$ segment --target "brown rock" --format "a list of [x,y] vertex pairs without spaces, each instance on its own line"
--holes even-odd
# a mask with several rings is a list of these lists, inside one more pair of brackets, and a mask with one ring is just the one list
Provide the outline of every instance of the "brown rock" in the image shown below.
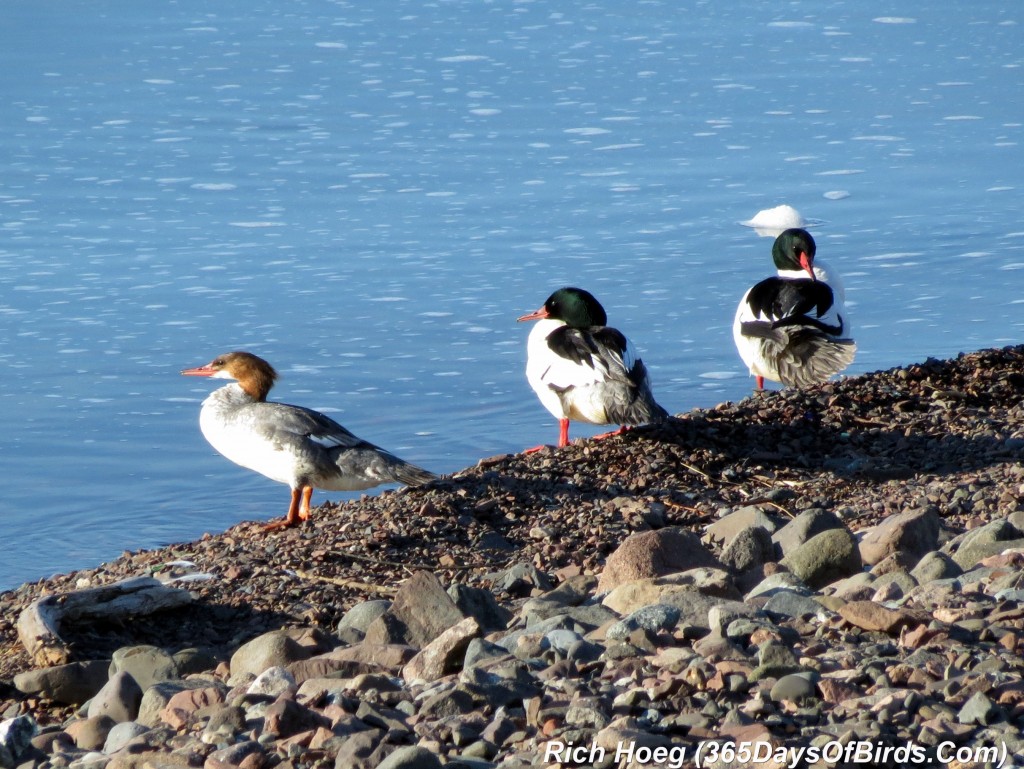
[[474,617],[466,617],[445,631],[416,654],[405,666],[402,671],[402,677],[407,683],[420,679],[430,682],[442,677],[459,669],[470,641],[480,635],[482,629]]
[[78,748],[91,751],[102,749],[110,730],[116,723],[112,718],[106,715],[102,715],[89,718],[73,721],[66,726],[64,730],[72,739]]
[[171,697],[160,714],[160,719],[165,723],[174,728],[179,728],[189,723],[196,711],[207,706],[225,702],[225,692],[217,687],[208,687],[200,689],[188,689],[178,692]]
[[397,674],[401,669],[415,654],[417,650],[411,646],[397,645],[379,645],[369,644],[365,642],[337,649],[321,657],[340,662],[349,662],[362,663],[373,668],[359,672],[372,672],[383,670]]
[[877,526],[867,531],[863,536],[860,543],[860,553],[864,562],[870,565],[877,564],[889,556],[899,553],[906,554],[918,559],[937,548],[940,529],[940,519],[933,508],[922,508],[893,515],[885,519]]
[[281,696],[270,705],[265,712],[263,732],[279,739],[291,737],[298,734],[312,731],[319,727],[327,727],[328,721],[315,712],[301,705],[287,697]]
[[832,703],[838,703],[851,699],[862,696],[863,692],[856,686],[847,682],[828,678],[823,678],[816,683],[822,700]]
[[400,620],[406,626],[408,642],[419,649],[425,646],[446,630],[461,620],[464,616],[447,593],[435,575],[426,571],[418,571],[401,584],[389,612]]
[[286,668],[299,686],[310,680],[328,678],[350,678],[362,673],[375,672],[380,669],[376,664],[361,660],[345,659],[337,659],[328,655],[322,655],[316,657],[291,663]]
[[608,559],[598,585],[598,592],[607,592],[622,584],[646,578],[652,578],[700,567],[722,568],[722,564],[702,545],[697,535],[678,527],[670,527],[662,529],[633,534],[626,538]]
[[879,631],[891,634],[897,634],[905,626],[922,624],[928,621],[925,617],[915,612],[903,609],[891,609],[870,601],[853,601],[841,606],[838,611],[841,617],[851,624],[868,631]]

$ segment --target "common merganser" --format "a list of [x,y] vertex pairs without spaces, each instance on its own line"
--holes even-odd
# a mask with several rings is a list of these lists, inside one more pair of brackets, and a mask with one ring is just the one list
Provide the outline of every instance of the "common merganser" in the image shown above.
[[214,391],[203,401],[200,417],[200,430],[213,448],[235,463],[291,487],[291,501],[286,518],[268,525],[267,530],[291,526],[310,518],[310,500],[314,488],[338,491],[361,490],[387,483],[424,484],[438,477],[434,474],[409,463],[357,437],[329,417],[310,409],[265,400],[278,374],[268,362],[250,352],[236,351],[220,355],[207,365],[183,370],[182,375],[237,380]]
[[528,338],[527,379],[542,403],[560,423],[559,448],[568,445],[569,420],[595,424],[637,425],[668,418],[668,412],[654,400],[646,367],[636,354],[632,344],[621,332],[608,326],[605,310],[593,295],[582,289],[567,287],[555,291],[538,311],[519,317],[518,321],[537,321]]
[[733,336],[740,356],[756,379],[758,390],[763,389],[765,378],[791,386],[801,387],[823,382],[850,365],[856,352],[845,310],[845,292],[837,275],[830,273],[824,263],[815,260],[816,244],[809,232],[801,228],[790,228],[777,235],[771,253],[779,274],[759,282],[746,292],[737,309],[733,326]]

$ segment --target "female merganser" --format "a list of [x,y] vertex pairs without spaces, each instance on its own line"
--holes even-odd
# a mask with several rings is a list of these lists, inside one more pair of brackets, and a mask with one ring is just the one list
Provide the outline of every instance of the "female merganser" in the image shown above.
[[183,375],[238,380],[216,390],[203,401],[200,417],[200,430],[213,447],[229,460],[291,487],[291,502],[286,519],[267,525],[267,530],[290,526],[310,518],[310,499],[314,488],[339,491],[361,490],[387,483],[422,484],[437,479],[436,475],[409,463],[359,438],[325,415],[303,407],[266,401],[266,397],[278,374],[268,362],[248,352],[236,351],[221,355],[206,365],[181,371]]
[[669,414],[654,400],[646,367],[636,355],[632,344],[620,331],[606,326],[606,313],[594,296],[582,289],[568,287],[556,290],[536,312],[520,317],[518,321],[537,320],[528,340],[527,379],[542,403],[560,422],[559,448],[568,445],[569,420],[596,424],[638,425],[667,418]]
[[737,309],[733,326],[733,335],[740,356],[756,379],[758,389],[763,389],[765,378],[791,386],[800,387],[822,382],[847,367],[855,356],[856,344],[849,336],[850,328],[846,318],[844,290],[838,276],[829,273],[823,262],[815,261],[816,245],[812,235],[802,228],[790,228],[778,235],[771,252],[779,274],[759,282],[747,291]]

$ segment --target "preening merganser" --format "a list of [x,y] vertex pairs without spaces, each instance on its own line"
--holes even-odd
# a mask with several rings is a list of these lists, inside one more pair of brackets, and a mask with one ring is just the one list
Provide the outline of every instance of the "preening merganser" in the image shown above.
[[555,291],[538,311],[519,317],[518,321],[537,320],[528,338],[527,379],[542,403],[560,422],[559,447],[568,445],[569,420],[595,424],[637,425],[668,418],[668,413],[654,400],[646,367],[636,355],[632,344],[621,332],[608,326],[606,312],[593,295],[582,289],[567,287]]
[[740,356],[756,379],[758,389],[763,389],[765,378],[791,386],[800,387],[822,382],[847,367],[853,360],[856,350],[845,311],[845,292],[836,274],[830,273],[823,263],[815,260],[816,244],[810,233],[801,228],[790,228],[779,234],[773,244],[772,255],[779,274],[759,282],[747,291],[737,309],[733,326],[733,335]]
[[286,519],[268,525],[267,530],[291,526],[310,517],[310,499],[314,488],[339,491],[361,490],[387,483],[422,484],[436,479],[436,475],[409,463],[357,437],[329,417],[310,409],[265,400],[278,374],[268,362],[250,352],[236,351],[220,355],[206,365],[181,371],[183,375],[237,380],[214,391],[203,401],[200,417],[200,429],[212,447],[229,460],[291,487],[291,501]]

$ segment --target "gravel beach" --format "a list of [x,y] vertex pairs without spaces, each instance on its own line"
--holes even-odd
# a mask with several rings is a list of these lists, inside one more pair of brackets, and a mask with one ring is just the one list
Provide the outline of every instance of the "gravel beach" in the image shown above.
[[[0,767],[313,767],[415,769],[422,767],[861,766],[1024,766],[1024,346],[985,351],[849,378],[801,391],[767,392],[615,436],[531,454],[495,456],[423,488],[390,491],[320,508],[300,527],[268,533],[255,521],[188,543],[127,554],[102,566],[31,583],[0,595]],[[40,597],[91,588],[143,575],[191,594],[189,605],[143,616],[67,621],[59,628],[70,654],[68,663],[40,668],[18,638],[18,617]]]

